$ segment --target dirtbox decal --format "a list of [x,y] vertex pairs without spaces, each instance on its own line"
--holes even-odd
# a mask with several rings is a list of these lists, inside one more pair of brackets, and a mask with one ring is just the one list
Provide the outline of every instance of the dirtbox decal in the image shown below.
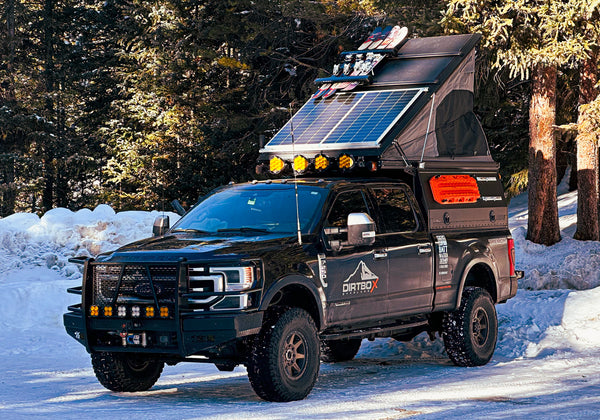
[[346,295],[368,293],[373,293],[377,286],[379,280],[378,276],[369,269],[364,261],[360,261],[360,262],[356,269],[343,283],[343,288],[342,295]]

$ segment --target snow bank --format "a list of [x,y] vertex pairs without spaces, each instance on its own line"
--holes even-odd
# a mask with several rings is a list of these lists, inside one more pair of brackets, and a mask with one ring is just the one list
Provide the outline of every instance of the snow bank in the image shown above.
[[[516,262],[517,268],[525,271],[526,275],[520,282],[519,287],[527,290],[562,289],[587,290],[600,286],[600,243],[592,241],[579,241],[572,239],[576,229],[577,215],[577,191],[563,193],[559,197],[559,219],[562,241],[550,247],[533,243],[525,239],[527,223],[527,192],[513,199],[509,208],[510,224],[516,247]],[[564,191],[565,187],[561,185],[558,192]]]
[[[68,258],[76,256],[95,256],[136,240],[151,236],[153,221],[161,212],[129,211],[116,213],[109,205],[100,205],[93,210],[83,209],[75,212],[62,208],[50,210],[40,218],[35,214],[17,213],[0,220],[0,265],[5,273],[30,267],[46,267],[56,271],[65,278],[78,277],[80,273],[77,266],[68,262]],[[180,217],[173,213],[167,213],[172,224]]]

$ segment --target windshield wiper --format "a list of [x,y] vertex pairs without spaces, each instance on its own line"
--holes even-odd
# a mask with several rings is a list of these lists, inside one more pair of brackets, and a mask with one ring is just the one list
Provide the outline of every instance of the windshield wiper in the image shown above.
[[266,229],[257,228],[249,227],[242,227],[238,228],[233,228],[219,229],[216,231],[220,233],[231,232],[241,232],[264,233],[268,233],[270,232]]
[[182,229],[184,228],[180,228],[178,229],[174,229],[170,232],[188,232],[195,233],[208,234],[211,233],[203,230],[188,228]]

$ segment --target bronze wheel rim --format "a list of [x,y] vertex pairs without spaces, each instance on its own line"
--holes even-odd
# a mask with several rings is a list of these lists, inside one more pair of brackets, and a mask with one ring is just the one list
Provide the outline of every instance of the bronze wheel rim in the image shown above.
[[307,362],[307,347],[306,340],[303,335],[296,331],[294,331],[288,335],[284,342],[283,357],[284,372],[289,379],[295,380],[301,377],[306,370]]
[[472,335],[474,344],[480,347],[484,346],[488,339],[490,326],[489,319],[486,311],[482,308],[477,308],[472,318]]

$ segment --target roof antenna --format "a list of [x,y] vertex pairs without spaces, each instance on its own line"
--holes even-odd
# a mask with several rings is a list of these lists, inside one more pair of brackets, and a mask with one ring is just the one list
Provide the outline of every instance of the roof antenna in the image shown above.
[[297,231],[298,241],[299,245],[302,245],[301,227],[300,223],[299,212],[299,202],[298,187],[297,180],[296,171],[294,167],[295,153],[295,140],[294,133],[293,120],[292,103],[289,104],[290,120],[291,135],[292,143],[292,169],[294,176],[295,203],[296,207],[296,213]]

